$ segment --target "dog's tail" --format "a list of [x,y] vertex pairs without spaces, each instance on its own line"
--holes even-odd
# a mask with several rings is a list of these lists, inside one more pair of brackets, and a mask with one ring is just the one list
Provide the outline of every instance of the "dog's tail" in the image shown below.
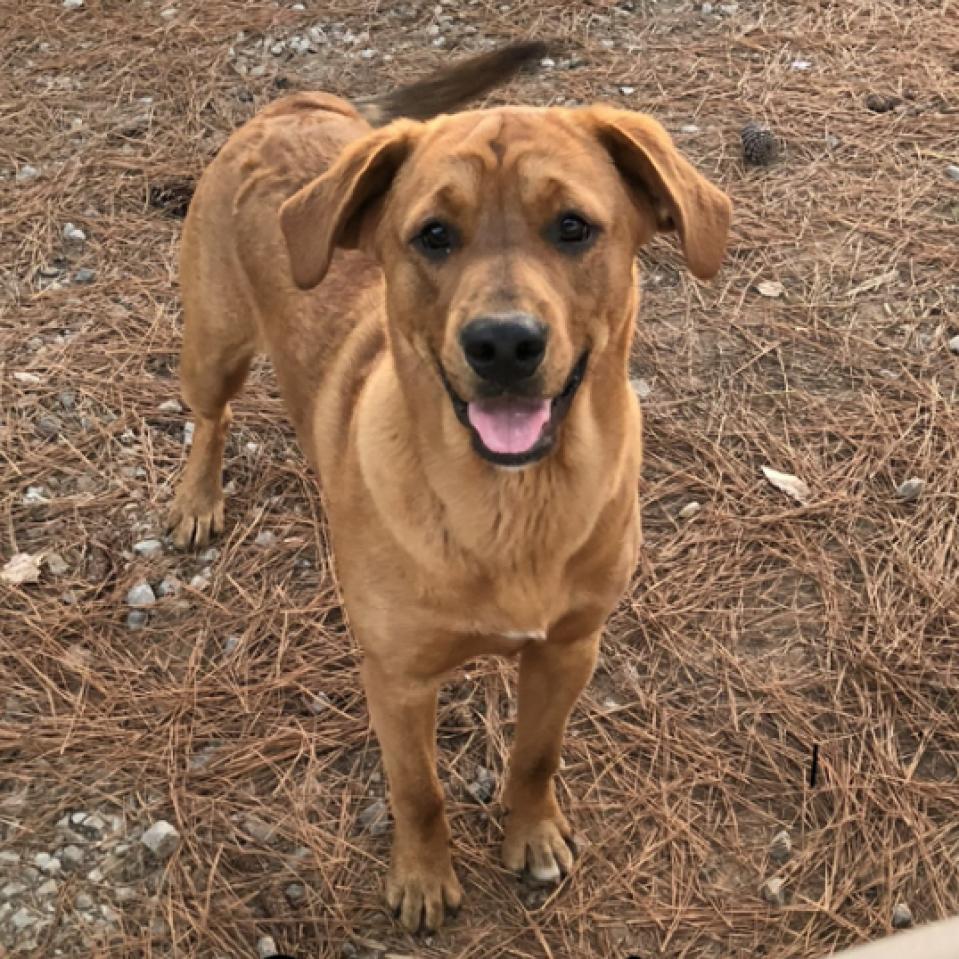
[[450,112],[508,80],[529,62],[546,56],[549,47],[538,40],[511,44],[491,52],[467,59],[434,74],[421,81],[385,94],[353,101],[358,112],[374,127],[383,126],[395,119],[403,117],[416,120],[426,120],[443,113]]

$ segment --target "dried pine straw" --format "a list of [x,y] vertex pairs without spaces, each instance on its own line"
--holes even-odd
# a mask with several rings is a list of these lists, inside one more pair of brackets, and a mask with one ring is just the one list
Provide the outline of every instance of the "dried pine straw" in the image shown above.
[[[28,854],[53,848],[55,821],[74,808],[122,809],[131,828],[165,817],[183,834],[181,850],[122,906],[116,927],[80,923],[71,906],[83,877],[66,881],[36,956],[250,956],[260,934],[299,956],[340,956],[342,944],[434,957],[812,957],[889,931],[893,902],[906,900],[920,922],[959,912],[959,361],[945,345],[959,330],[959,194],[944,168],[956,162],[959,23],[942,0],[779,3],[742,0],[733,15],[703,16],[699,3],[450,2],[445,49],[432,47],[433,3],[308,3],[305,13],[263,2],[178,2],[175,17],[160,17],[164,4],[89,0],[80,11],[52,2],[9,5],[1,26],[0,371],[3,541],[0,556],[55,549],[71,567],[32,586],[0,587],[0,843]],[[493,38],[560,36],[559,67],[518,81],[492,102],[613,101],[655,113],[697,164],[726,187],[736,202],[735,233],[724,273],[709,287],[690,281],[669,241],[649,249],[634,372],[649,382],[643,500],[647,540],[632,591],[611,620],[598,674],[571,721],[560,792],[586,842],[573,877],[557,890],[531,890],[499,867],[500,811],[466,792],[479,764],[501,775],[513,729],[512,665],[483,660],[451,680],[440,709],[441,766],[468,903],[461,918],[434,940],[413,942],[394,928],[379,899],[389,835],[361,829],[356,817],[385,791],[357,677],[357,653],[338,612],[319,501],[264,364],[239,402],[226,468],[235,489],[209,587],[162,599],[142,632],[126,629],[124,595],[136,581],[174,575],[187,584],[203,564],[192,554],[133,559],[130,544],[158,529],[184,456],[184,415],[157,411],[176,394],[178,205],[227,133],[286,87],[369,94]],[[369,38],[331,40],[317,55],[250,57],[265,74],[239,76],[229,51],[335,22]],[[786,144],[783,160],[765,171],[743,169],[737,133],[748,118],[768,122]],[[762,464],[802,477],[814,495],[801,507],[765,483]],[[781,868],[768,860],[768,840],[782,826],[792,831],[794,856]],[[60,263],[62,281],[83,266],[97,271],[92,285],[57,284],[37,271]],[[771,874],[785,878],[786,906],[767,907],[758,888]],[[927,484],[915,503],[897,501],[895,487],[913,475]],[[760,279],[781,281],[786,295],[768,300],[754,290]],[[869,93],[901,98],[888,113],[866,109]],[[257,840],[244,825],[251,813],[276,831]],[[818,784],[808,786],[811,745],[821,746]],[[87,232],[82,245],[61,239],[67,220]],[[12,172],[29,162],[41,178],[16,184]],[[307,897],[294,907],[282,891],[296,879]],[[44,486],[47,503],[24,504],[27,487]],[[676,515],[692,499],[703,509],[689,521]],[[278,537],[271,547],[253,542],[266,529]]]

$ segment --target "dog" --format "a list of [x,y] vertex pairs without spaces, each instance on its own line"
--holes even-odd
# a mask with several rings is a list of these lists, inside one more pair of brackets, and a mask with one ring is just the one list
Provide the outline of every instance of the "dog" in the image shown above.
[[386,899],[407,930],[437,929],[464,897],[451,862],[450,834],[435,765],[437,688],[452,669],[481,654],[519,657],[517,725],[503,797],[507,812],[502,853],[507,868],[556,881],[574,862],[570,826],[556,800],[553,785],[567,718],[593,670],[604,622],[630,582],[641,538],[637,492],[642,454],[640,410],[628,379],[628,356],[639,301],[637,252],[660,231],[675,231],[689,270],[703,280],[719,271],[730,224],[731,201],[682,158],[662,126],[648,116],[608,106],[573,108],[504,107],[449,113],[544,53],[542,45],[527,42],[474,58],[410,88],[354,103],[323,93],[298,93],[275,102],[234,133],[201,177],[184,224],[181,265],[184,329],[180,370],[182,394],[195,416],[194,440],[169,518],[178,545],[200,546],[223,527],[222,461],[231,408],[256,353],[268,353],[299,442],[321,481],[343,604],[363,653],[362,680],[389,783],[395,831]]

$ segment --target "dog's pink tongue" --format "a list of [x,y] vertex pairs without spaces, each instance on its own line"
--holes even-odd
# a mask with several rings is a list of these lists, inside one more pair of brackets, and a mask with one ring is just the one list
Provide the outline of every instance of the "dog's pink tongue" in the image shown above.
[[526,452],[534,446],[549,418],[550,408],[549,400],[533,400],[513,398],[469,402],[467,409],[469,421],[478,434],[486,448],[495,453],[518,454]]

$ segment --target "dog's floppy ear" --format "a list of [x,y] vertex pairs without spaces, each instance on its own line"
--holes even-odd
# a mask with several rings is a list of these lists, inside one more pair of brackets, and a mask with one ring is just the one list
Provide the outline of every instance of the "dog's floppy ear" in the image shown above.
[[608,107],[595,107],[591,112],[597,138],[609,152],[618,169],[631,188],[640,190],[648,197],[656,213],[659,230],[677,230],[689,269],[697,278],[708,279],[718,273],[727,244],[732,205],[726,194],[699,174],[676,149],[665,129],[651,117]]
[[336,246],[352,247],[359,244],[364,215],[376,201],[387,192],[399,168],[412,150],[416,122],[400,121],[375,132],[349,145],[327,172],[302,188],[282,204],[279,213],[281,227],[287,244],[293,278],[298,287],[305,290],[315,287],[326,274]]

